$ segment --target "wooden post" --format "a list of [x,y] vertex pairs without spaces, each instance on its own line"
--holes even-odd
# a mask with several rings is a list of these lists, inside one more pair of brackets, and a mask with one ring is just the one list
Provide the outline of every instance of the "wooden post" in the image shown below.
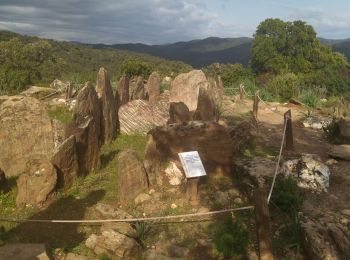
[[72,96],[72,91],[73,91],[71,82],[69,82],[67,88],[66,95],[66,99],[70,99]]
[[267,202],[267,194],[265,189],[259,188],[254,190],[255,212],[257,236],[258,240],[259,250],[259,260],[273,260],[272,242],[271,240],[270,231],[269,210]]
[[286,147],[285,145],[286,150],[293,150],[294,148],[293,134],[292,125],[292,121],[291,110],[288,110],[284,115],[284,121],[286,125],[286,132],[285,141]]
[[198,200],[198,185],[199,179],[198,177],[196,178],[189,178],[187,179],[186,190],[186,196],[188,200],[188,201],[196,203]]
[[239,87],[240,89],[240,99],[241,101],[244,100],[244,85],[242,84],[241,83]]
[[259,96],[259,91],[260,90],[256,91],[254,96],[253,111],[253,115],[257,121],[258,117],[258,112]]

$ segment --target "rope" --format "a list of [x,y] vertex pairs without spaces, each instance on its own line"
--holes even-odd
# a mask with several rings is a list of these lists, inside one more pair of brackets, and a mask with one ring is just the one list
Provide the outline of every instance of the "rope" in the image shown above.
[[242,89],[245,95],[248,96],[252,97],[253,95],[247,93],[244,86],[243,85]]
[[276,166],[272,183],[267,200],[268,205],[273,191],[273,190],[278,171],[281,158],[283,147],[285,140],[286,131],[287,127],[287,120],[285,120],[283,135],[281,144],[279,154],[278,160]]
[[160,220],[167,220],[171,219],[184,218],[201,216],[205,216],[225,213],[228,212],[241,211],[245,210],[252,209],[255,207],[253,206],[247,206],[245,207],[235,208],[231,209],[227,209],[215,211],[201,213],[197,213],[178,215],[170,216],[156,217],[140,218],[118,219],[109,219],[87,220],[50,220],[28,219],[18,219],[4,218],[0,218],[0,221],[10,222],[14,222],[49,223],[95,223],[118,222],[142,222]]
[[269,107],[272,106],[267,103],[258,95],[258,99],[265,105],[266,105],[269,110],[280,115],[282,114],[280,111],[274,110]]

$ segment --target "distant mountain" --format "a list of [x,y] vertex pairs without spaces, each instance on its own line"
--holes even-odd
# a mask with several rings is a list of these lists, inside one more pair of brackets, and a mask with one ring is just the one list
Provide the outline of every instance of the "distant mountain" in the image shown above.
[[[178,42],[170,44],[160,45],[148,45],[140,43],[118,44],[111,45],[99,44],[93,44],[92,47],[97,48],[114,48],[122,50],[126,50],[145,53],[160,57],[167,59],[182,61],[191,65],[196,68],[202,68],[215,62],[226,63],[240,63],[248,66],[251,55],[252,38],[247,37],[233,38],[226,38],[210,37],[202,40],[194,40],[186,42]],[[319,38],[320,42],[331,46],[333,50],[344,54],[350,62],[350,39],[339,40]]]
[[139,43],[133,44],[117,44],[111,45],[97,44],[91,45],[96,48],[113,48],[138,52],[142,52],[167,59],[175,60],[179,60],[189,64],[196,68],[201,68],[206,66],[215,62],[226,63],[241,63],[245,65],[248,65],[250,58],[250,53],[252,41],[252,38],[245,37],[237,38],[225,38],[212,37],[201,40],[194,40],[186,42],[179,42],[171,44],[159,45],[148,45]]

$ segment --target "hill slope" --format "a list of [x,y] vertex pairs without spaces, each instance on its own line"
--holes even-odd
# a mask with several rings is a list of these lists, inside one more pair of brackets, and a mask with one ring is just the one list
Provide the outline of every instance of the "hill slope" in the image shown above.
[[201,40],[195,40],[187,42],[179,42],[171,44],[161,45],[149,45],[137,43],[138,44],[117,44],[111,45],[97,44],[92,46],[96,48],[105,48],[109,47],[119,49],[146,53],[167,59],[180,60],[191,65],[196,68],[204,67],[215,62],[226,63],[241,63],[244,65],[248,65],[250,58],[250,52],[252,39],[247,37],[237,38],[223,38],[212,37]]
[[88,80],[94,82],[99,68],[104,67],[110,72],[111,78],[114,82],[120,75],[120,69],[122,64],[126,61],[131,60],[135,60],[146,63],[150,66],[152,70],[157,70],[163,75],[177,74],[191,69],[191,66],[180,61],[171,61],[145,54],[111,48],[98,49],[82,44],[67,42],[62,42],[21,35],[6,31],[0,31],[0,94],[16,93],[24,89],[26,85],[33,84],[47,84],[51,82],[56,78],[75,81],[82,83]]

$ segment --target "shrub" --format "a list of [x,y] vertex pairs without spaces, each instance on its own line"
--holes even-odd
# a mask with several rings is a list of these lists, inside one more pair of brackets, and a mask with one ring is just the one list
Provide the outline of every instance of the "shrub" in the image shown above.
[[213,239],[216,250],[223,254],[226,258],[234,256],[246,254],[246,249],[249,243],[249,235],[247,230],[243,224],[237,219],[233,220],[231,215],[226,215],[221,221],[216,222],[215,228],[214,239]]
[[298,96],[300,88],[300,81],[297,75],[293,73],[285,73],[276,76],[269,81],[266,86],[266,88],[274,97],[279,99],[281,102],[287,101],[293,97]]
[[315,92],[309,89],[310,90],[304,91],[301,95],[301,100],[304,104],[310,108],[316,108],[319,102],[319,98],[316,96]]

